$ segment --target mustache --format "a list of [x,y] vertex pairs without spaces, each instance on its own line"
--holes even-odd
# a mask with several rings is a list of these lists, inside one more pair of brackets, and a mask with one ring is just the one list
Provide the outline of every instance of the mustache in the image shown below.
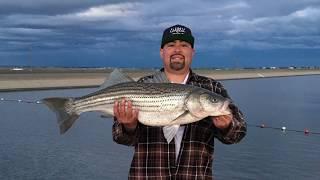
[[170,56],[170,60],[171,59],[175,56],[181,56],[184,60],[185,58],[185,56],[181,54],[177,53],[178,54],[174,54]]

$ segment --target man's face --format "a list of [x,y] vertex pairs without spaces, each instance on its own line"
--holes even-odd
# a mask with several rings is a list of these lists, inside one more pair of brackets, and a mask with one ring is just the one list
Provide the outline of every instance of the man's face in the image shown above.
[[163,48],[161,49],[160,50],[160,55],[163,61],[165,70],[170,71],[170,72],[177,71],[184,72],[189,70],[192,60],[192,58],[194,54],[194,50],[191,45],[187,42],[179,40],[175,40],[175,41],[165,44]]

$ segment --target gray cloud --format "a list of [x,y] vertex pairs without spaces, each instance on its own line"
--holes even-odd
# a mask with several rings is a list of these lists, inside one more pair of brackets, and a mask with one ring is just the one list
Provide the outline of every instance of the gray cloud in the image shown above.
[[281,48],[319,48],[320,44],[319,38],[320,26],[320,2],[316,0],[279,0],[275,3],[270,1],[238,0],[231,1],[219,0],[215,1],[203,0],[195,2],[181,0],[173,1],[168,0],[158,1],[111,1],[95,0],[91,1],[79,0],[60,1],[46,0],[34,0],[30,1],[20,0],[13,0],[0,3],[0,39],[3,43],[0,47],[1,51],[15,48],[19,50],[32,44],[35,48],[52,49],[99,49],[129,47],[134,43],[158,46],[162,31],[167,26],[179,23],[191,26],[196,36],[198,52],[232,48],[264,49]]
[[107,4],[111,4],[119,2],[121,1],[116,0],[108,0],[107,2],[104,0],[89,0],[91,1],[83,0],[70,0],[64,1],[44,0],[12,0],[8,1],[0,1],[0,15],[15,14],[36,14],[49,15],[62,14],[79,11],[80,10],[86,9],[89,7],[102,5]]

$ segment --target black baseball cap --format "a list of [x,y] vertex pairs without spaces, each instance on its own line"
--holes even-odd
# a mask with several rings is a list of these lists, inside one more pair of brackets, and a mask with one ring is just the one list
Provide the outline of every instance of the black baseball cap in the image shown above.
[[176,40],[181,40],[187,42],[191,44],[192,48],[194,47],[194,38],[190,29],[189,28],[182,25],[177,24],[177,25],[172,26],[164,30],[162,38],[161,47],[162,49],[164,45],[170,42],[172,42]]

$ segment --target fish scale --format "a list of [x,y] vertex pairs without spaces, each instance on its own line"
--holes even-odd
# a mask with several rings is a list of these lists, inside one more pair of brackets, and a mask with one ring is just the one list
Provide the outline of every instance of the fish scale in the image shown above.
[[167,109],[166,106],[176,104],[172,103],[178,100],[182,100],[187,96],[185,95],[192,90],[184,87],[179,89],[188,90],[185,92],[181,91],[179,92],[176,88],[177,84],[173,85],[174,84],[167,84],[145,83],[133,83],[123,83],[111,88],[107,88],[103,90],[80,98],[75,100],[75,106],[80,109],[83,109],[88,107],[105,105],[106,104],[113,104],[115,100],[120,100],[118,99],[124,98],[132,100],[134,105],[141,107],[148,106],[155,103],[157,107],[163,107],[160,109]]
[[178,85],[166,84],[161,84],[149,83],[151,84],[143,83],[124,83],[108,89],[94,93],[90,95],[79,98],[74,101],[75,110],[80,114],[80,113],[88,111],[89,109],[92,111],[109,108],[113,108],[114,101],[123,98],[125,98],[132,101],[134,107],[137,107],[141,112],[146,111],[146,112],[155,111],[164,111],[173,110],[179,104],[183,104],[187,94],[191,91],[187,88],[179,88],[186,91],[182,92],[178,92],[176,89],[172,90],[169,89]]

